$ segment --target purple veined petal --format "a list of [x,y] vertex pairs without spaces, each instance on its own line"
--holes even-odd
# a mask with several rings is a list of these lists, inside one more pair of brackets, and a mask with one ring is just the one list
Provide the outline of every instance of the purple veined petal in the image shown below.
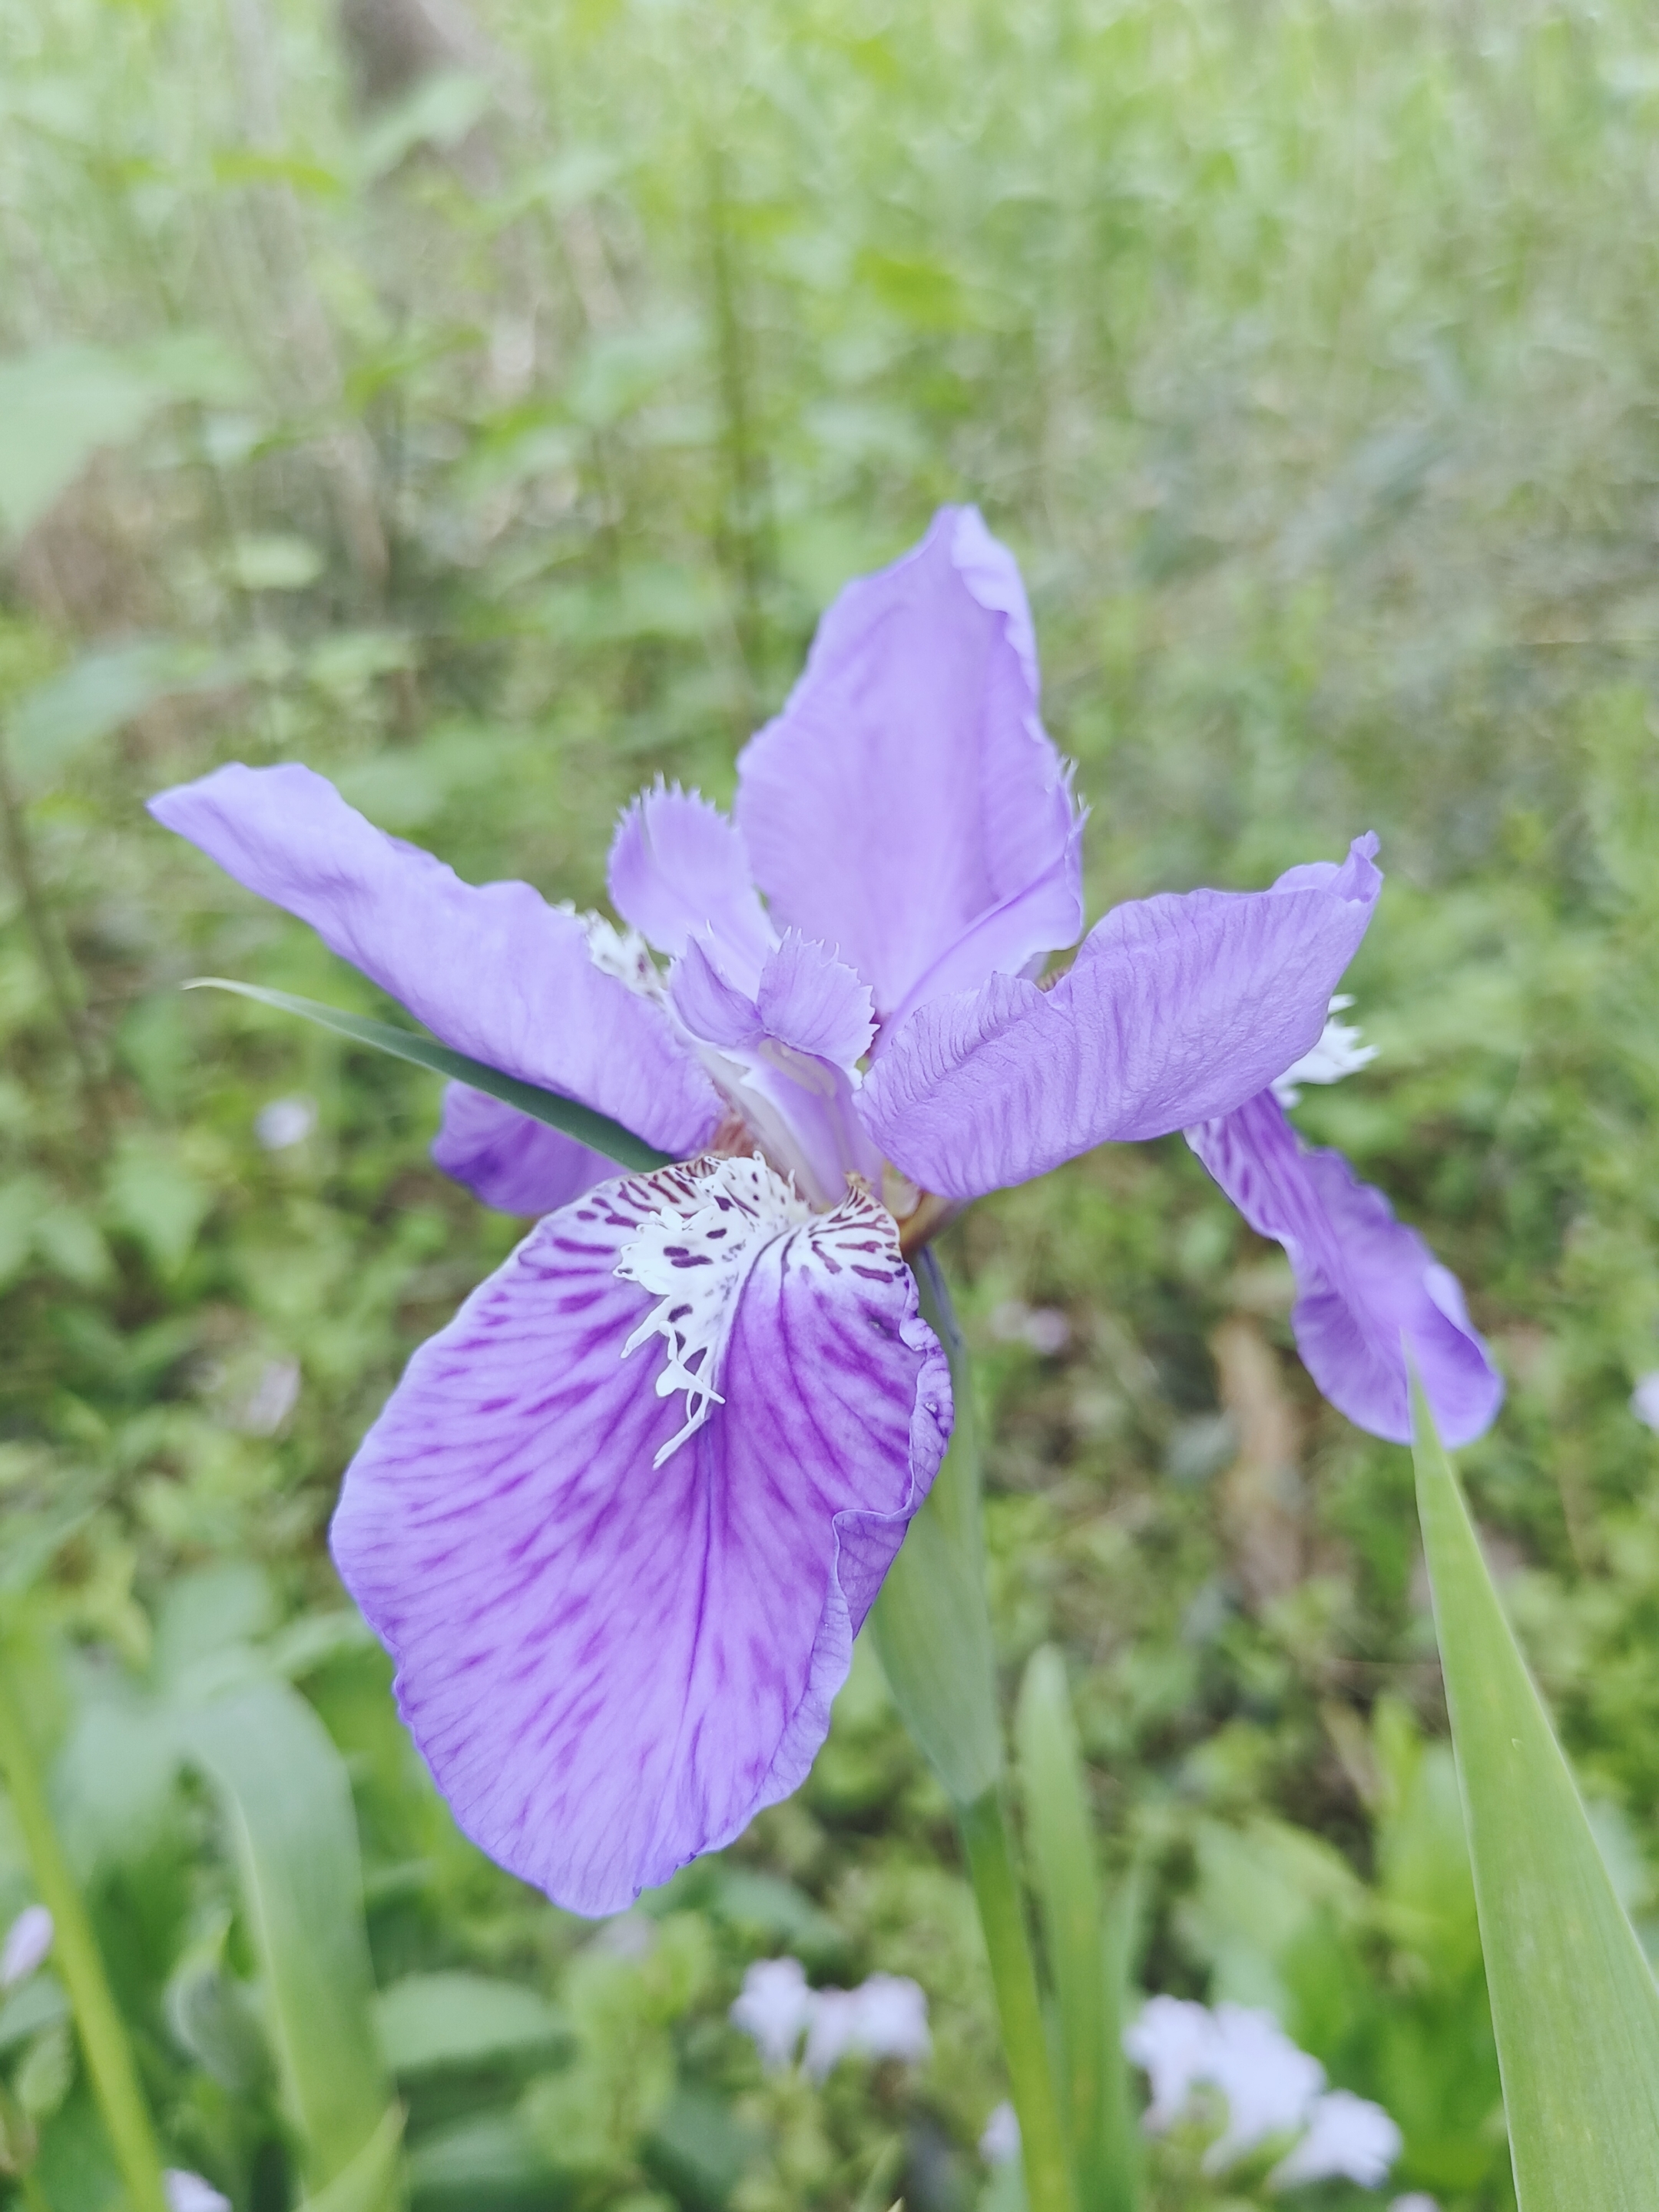
[[[1037,669],[1030,620],[1017,567],[973,509],[943,508],[921,544],[888,569],[848,585],[823,617],[804,673],[781,714],[756,736],[741,756],[736,814],[775,922],[830,945],[872,987],[878,1015],[890,1018],[930,970],[950,973],[941,988],[975,987],[994,972],[1019,973],[1034,957],[1074,942],[1083,923],[1079,817],[1064,766],[1038,720]],[[972,937],[968,973],[950,968],[951,951]]]
[[154,817],[197,845],[238,881],[308,923],[332,951],[358,967],[444,1042],[509,1075],[573,1097],[669,1152],[689,1153],[708,1138],[719,1116],[718,1096],[658,1003],[594,962],[583,921],[548,904],[530,885],[514,881],[470,886],[432,855],[380,831],[346,804],[326,780],[295,763],[255,770],[237,763],[150,799]]
[[1300,1292],[1291,1318],[1299,1352],[1322,1393],[1357,1425],[1392,1442],[1410,1443],[1413,1434],[1407,1353],[1417,1366],[1441,1440],[1452,1449],[1475,1440],[1491,1425],[1503,1400],[1504,1382],[1468,1318],[1461,1286],[1416,1232],[1396,1219],[1382,1194],[1357,1180],[1348,1163],[1335,1151],[1305,1149],[1269,1090],[1227,1115],[1188,1130],[1188,1142],[1256,1232],[1281,1243],[1291,1260]]
[[1361,940],[1382,884],[1370,835],[1356,841],[1346,862],[1254,894],[1200,890],[1121,904],[1094,927],[1069,971],[1048,991],[1021,979],[995,976],[978,993],[933,1002],[909,1017],[874,1065],[860,1095],[860,1113],[886,1157],[923,1189],[963,1200],[1038,1175],[1103,1141],[1146,1139],[1224,1113],[1256,1094],[1310,1048],[1323,1029],[1329,997]]
[[617,1176],[617,1164],[556,1129],[468,1085],[453,1082],[445,1088],[441,1127],[430,1150],[435,1165],[470,1189],[483,1204],[509,1214],[539,1216],[554,1212],[599,1182]]
[[612,902],[624,919],[661,953],[679,957],[694,934],[708,932],[719,950],[722,969],[751,992],[774,938],[755,887],[743,836],[734,823],[699,793],[659,783],[634,799],[618,823],[609,858],[608,879]]
[[950,1376],[884,1210],[862,1196],[814,1217],[762,1163],[726,1160],[606,1183],[543,1222],[441,1334],[421,1349],[348,1472],[331,1540],[345,1582],[396,1658],[401,1707],[462,1827],[500,1863],[574,1911],[611,1913],[701,1851],[720,1847],[802,1779],[823,1735],[858,1628],[939,1462],[951,1425]]
[[760,973],[757,1000],[724,978],[705,939],[694,938],[670,975],[669,1000],[687,1032],[710,1053],[705,1062],[733,1108],[765,1146],[770,1158],[793,1174],[803,1189],[824,1206],[837,1203],[850,1173],[878,1185],[883,1164],[855,1109],[856,1061],[869,1042],[872,1025],[869,988],[823,947],[807,943],[793,932],[769,954]]

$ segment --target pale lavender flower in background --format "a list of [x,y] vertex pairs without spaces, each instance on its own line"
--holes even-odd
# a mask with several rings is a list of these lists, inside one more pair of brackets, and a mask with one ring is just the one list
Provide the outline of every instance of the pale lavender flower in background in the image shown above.
[[1269,2187],[1282,2189],[1332,2179],[1346,2179],[1366,2189],[1382,2185],[1404,2144],[1401,2129],[1381,2106],[1344,2090],[1332,2090],[1316,2099],[1306,2117],[1306,2133],[1269,2176]]
[[349,1470],[331,1537],[342,1577],[396,1659],[400,1706],[463,1828],[503,1864],[579,1912],[611,1913],[797,1787],[823,1738],[855,1636],[940,1462],[953,1420],[948,1370],[904,1261],[963,1203],[1101,1145],[1181,1131],[1254,1226],[1285,1243],[1302,1285],[1292,1325],[1319,1387],[1363,1427],[1408,1439],[1407,1347],[1447,1442],[1464,1443],[1492,1419],[1502,1390],[1451,1278],[1334,1153],[1302,1151],[1271,1086],[1314,1054],[1382,886],[1371,836],[1249,894],[1200,890],[1122,904],[1094,927],[1051,988],[1036,979],[1082,933],[1081,810],[1039,717],[1036,643],[1018,568],[973,509],[945,509],[915,551],[844,591],[826,614],[794,694],[740,757],[734,815],[659,784],[624,813],[610,855],[610,896],[624,927],[550,905],[524,883],[468,886],[434,858],[376,830],[306,768],[229,768],[155,799],[151,810],[247,885],[304,919],[450,1047],[607,1115],[684,1164],[636,1176],[473,1090],[450,1087],[434,1157],[492,1205],[544,1218],[410,1366]]
[[810,1988],[800,1962],[788,1957],[751,1964],[729,2014],[732,2023],[755,2041],[764,2068],[775,2072],[792,2061],[805,2034],[804,2071],[819,2082],[847,2056],[917,2063],[926,2060],[931,2049],[926,1994],[912,1979],[877,1972],[854,1990]]
[[199,2175],[186,2170],[167,2169],[162,2177],[169,2212],[232,2212],[231,2201]]
[[0,1947],[0,1990],[9,1990],[32,1975],[50,1954],[56,1930],[52,1916],[47,1907],[38,1904],[26,1907],[11,1923]]
[[253,1125],[256,1139],[264,1150],[275,1152],[288,1149],[302,1143],[315,1129],[319,1115],[315,1102],[307,1097],[295,1096],[270,1100],[256,1115]]
[[728,2011],[731,2022],[755,2042],[763,2068],[769,2072],[779,2071],[792,2062],[814,2014],[817,1994],[808,1986],[803,1965],[792,1956],[754,1962],[746,1971],[740,1993]]
[[1291,2039],[1269,2012],[1225,2002],[1212,2008],[1161,1995],[1150,1999],[1123,2035],[1125,2053],[1147,2074],[1151,2096],[1142,2123],[1150,2133],[1166,2133],[1184,2116],[1196,2090],[1212,2088],[1225,2104],[1226,2124],[1203,2155],[1205,2171],[1222,2174],[1254,2149],[1293,2133],[1299,2138],[1268,2176],[1270,2187],[1282,2190],[1326,2179],[1346,2178],[1367,2187],[1379,2186],[1402,2147],[1401,2131],[1384,2109],[1346,2090],[1326,2090],[1324,2068]]
[[1430,2196],[1422,2192],[1411,2192],[1391,2200],[1387,2212],[1439,2212],[1438,2203]]
[[1043,1358],[1057,1357],[1071,1341],[1071,1325],[1066,1314],[1056,1307],[1032,1308],[1020,1299],[1003,1301],[992,1310],[988,1320],[991,1334],[1002,1342],[1022,1342]]
[[1021,2137],[1018,2118],[1012,2103],[1004,2100],[993,2110],[979,2138],[978,2148],[981,2160],[988,2166],[998,2167],[1012,2164],[1021,2152]]
[[1651,1431],[1659,1431],[1659,1370],[1646,1374],[1638,1379],[1631,1395],[1630,1408],[1636,1419]]

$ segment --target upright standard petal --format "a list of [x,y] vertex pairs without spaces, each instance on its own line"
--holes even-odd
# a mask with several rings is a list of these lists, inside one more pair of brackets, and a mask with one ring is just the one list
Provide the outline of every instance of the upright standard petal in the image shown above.
[[708,1139],[720,1115],[718,1095],[658,1004],[590,957],[588,930],[576,915],[551,908],[529,884],[510,881],[471,887],[430,854],[375,830],[321,777],[295,763],[257,770],[236,763],[153,798],[149,809],[158,820],[198,846],[238,881],[310,924],[331,950],[358,967],[446,1043],[509,1075],[565,1094],[616,1120],[663,1151],[686,1154]]
[[1226,1115],[1188,1130],[1188,1142],[1256,1232],[1282,1243],[1291,1261],[1300,1293],[1291,1319],[1299,1352],[1322,1393],[1358,1426],[1402,1444],[1412,1440],[1408,1358],[1420,1375],[1439,1436],[1451,1448],[1472,1442],[1489,1426],[1501,1405],[1504,1384],[1468,1318],[1461,1286],[1416,1232],[1396,1220],[1382,1194],[1358,1182],[1349,1164],[1334,1150],[1304,1148],[1270,1090]]
[[617,1176],[617,1164],[552,1127],[470,1086],[453,1082],[446,1087],[440,1128],[430,1150],[434,1164],[472,1191],[485,1205],[511,1214],[540,1216],[554,1212],[598,1183]]
[[609,888],[616,909],[660,952],[677,957],[684,954],[693,935],[709,934],[720,951],[723,969],[751,990],[774,939],[753,882],[744,838],[735,824],[699,793],[660,783],[637,796],[623,813],[613,840],[608,866]]
[[814,1217],[762,1163],[726,1160],[611,1182],[543,1222],[441,1334],[420,1350],[348,1473],[331,1541],[345,1581],[397,1659],[401,1707],[461,1825],[493,1856],[574,1911],[610,1913],[695,1855],[731,1841],[756,1811],[797,1786],[819,1744],[860,1625],[940,1461],[951,1420],[948,1370],[883,1209],[860,1196]]
[[974,988],[994,972],[1017,973],[1046,951],[1073,943],[1082,926],[1079,831],[1065,768],[1038,720],[1036,662],[1030,620],[1017,567],[973,509],[943,509],[921,545],[890,568],[848,586],[823,616],[805,672],[781,715],[754,738],[741,757],[736,814],[775,921],[833,947],[873,988],[877,1013],[887,1020],[905,1007],[931,974],[933,992]]
[[1372,862],[1376,837],[1357,839],[1346,862],[1294,870],[1266,892],[1166,895],[1117,907],[1091,931],[1072,968],[1049,991],[1016,978],[996,977],[977,993],[933,1002],[910,1016],[872,1069],[860,1096],[860,1112],[886,1156],[923,1189],[963,1200],[1038,1175],[1103,1141],[1146,1139],[1224,1113],[1254,1096],[1309,1049],[1322,1033],[1330,996],[1363,936],[1382,880]]

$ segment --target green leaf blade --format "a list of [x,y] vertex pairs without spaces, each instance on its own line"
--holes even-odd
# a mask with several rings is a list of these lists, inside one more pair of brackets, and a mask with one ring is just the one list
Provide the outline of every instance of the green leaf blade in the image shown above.
[[223,990],[308,1020],[349,1040],[467,1085],[568,1135],[633,1172],[647,1172],[671,1164],[672,1156],[656,1150],[617,1123],[574,1100],[507,1076],[419,1032],[280,991],[216,977],[192,978],[184,988]]
[[1419,1393],[1416,1455],[1419,1503],[1468,1831],[1521,2212],[1644,2212],[1659,2201],[1659,1990],[1609,1879],[1571,1772],[1500,1605],[1458,1484]]

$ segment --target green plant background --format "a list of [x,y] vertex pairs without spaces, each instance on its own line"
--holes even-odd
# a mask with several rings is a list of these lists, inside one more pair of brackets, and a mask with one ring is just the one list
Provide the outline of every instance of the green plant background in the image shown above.
[[[397,2085],[418,2212],[956,2209],[1012,2200],[974,2148],[1002,2085],[975,1924],[947,1815],[862,1651],[810,1783],[741,1840],[597,1935],[494,1870],[459,1836],[394,1718],[386,1663],[343,1602],[322,1541],[341,1468],[407,1356],[514,1238],[428,1166],[434,1083],[249,1004],[177,989],[203,970],[380,1012],[367,986],[144,819],[145,794],[223,758],[308,760],[378,820],[479,878],[513,873],[590,904],[617,805],[658,772],[728,798],[737,745],[781,700],[835,586],[911,543],[939,500],[975,497],[1025,565],[1044,659],[1047,717],[1091,801],[1090,908],[1159,888],[1249,884],[1376,828],[1389,887],[1351,979],[1376,1064],[1297,1109],[1304,1132],[1341,1145],[1462,1275],[1510,1381],[1508,1408],[1462,1469],[1503,1587],[1639,1927],[1659,1909],[1659,1449],[1627,1401],[1659,1354],[1659,37],[1645,7],[1512,0],[493,0],[409,55],[410,6],[240,0],[0,0],[0,701],[9,797],[0,927],[0,1604],[170,2161],[208,2173],[244,2212],[280,2212],[349,2169]],[[1060,1645],[1113,1864],[1135,1869],[1140,1986],[1270,2005],[1340,2083],[1384,2102],[1407,2137],[1396,2181],[1461,2212],[1510,2203],[1498,2085],[1406,1453],[1365,1439],[1320,1404],[1289,1348],[1287,1271],[1244,1230],[1178,1140],[1098,1154],[974,1209],[945,1242],[981,1392],[994,1622],[1009,1683],[1040,1643]],[[765,2081],[724,2016],[748,1960],[785,1948],[825,1981],[909,1972],[932,2000],[932,2063]],[[48,1980],[0,2007],[0,2068],[40,2121],[39,2183],[55,2212],[100,2212],[120,2195]],[[267,1153],[253,1117],[295,1094],[316,1102],[314,1133]],[[1216,2201],[1178,2145],[1151,2177],[1160,2205]],[[1016,1333],[1022,1304],[1066,1316],[1065,1347],[1039,1355]],[[0,1819],[0,1917],[30,1896],[19,1844]]]

